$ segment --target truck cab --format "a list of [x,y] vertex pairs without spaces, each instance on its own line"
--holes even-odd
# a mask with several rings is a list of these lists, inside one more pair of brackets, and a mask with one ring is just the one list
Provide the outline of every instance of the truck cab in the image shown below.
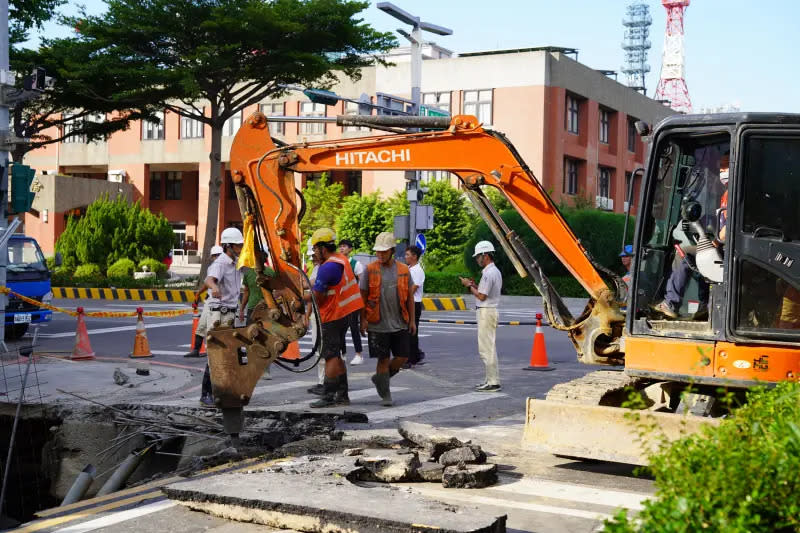
[[[7,286],[14,292],[39,301],[48,303],[52,300],[51,283],[51,275],[40,247],[35,239],[22,235],[15,235],[10,238],[8,245]],[[5,315],[5,339],[10,340],[22,337],[27,331],[30,324],[49,322],[52,318],[52,311],[37,306],[24,301],[11,294],[8,297]]]

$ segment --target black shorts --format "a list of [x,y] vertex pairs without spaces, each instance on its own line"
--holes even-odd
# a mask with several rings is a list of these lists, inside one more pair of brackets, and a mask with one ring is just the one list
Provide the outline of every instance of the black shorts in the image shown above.
[[347,316],[340,319],[322,324],[321,331],[322,335],[322,339],[321,355],[326,361],[340,356],[342,348],[342,333],[346,330],[349,325]]
[[385,359],[390,357],[390,354],[396,357],[407,358],[410,352],[410,334],[406,329],[394,332],[368,332],[368,340],[369,354],[370,358]]

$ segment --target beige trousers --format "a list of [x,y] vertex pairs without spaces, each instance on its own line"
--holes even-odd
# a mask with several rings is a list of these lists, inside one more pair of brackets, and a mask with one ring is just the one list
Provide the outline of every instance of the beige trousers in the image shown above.
[[479,307],[476,312],[477,316],[478,334],[478,348],[479,354],[485,366],[486,379],[486,383],[490,385],[500,385],[499,374],[498,361],[496,349],[496,332],[499,313],[497,308]]

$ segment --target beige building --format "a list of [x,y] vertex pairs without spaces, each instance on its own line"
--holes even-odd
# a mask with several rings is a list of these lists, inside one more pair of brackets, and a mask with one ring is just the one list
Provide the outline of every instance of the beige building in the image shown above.
[[[497,51],[457,55],[434,45],[425,46],[422,79],[423,103],[457,114],[475,114],[484,125],[504,132],[556,201],[585,197],[601,208],[622,211],[626,201],[626,180],[634,169],[644,163],[645,148],[632,126],[636,119],[654,123],[674,111],[569,57],[570,50],[549,48]],[[210,132],[200,123],[167,112],[161,124],[141,123],[102,142],[86,143],[78,137],[29,153],[25,162],[38,171],[94,180],[108,180],[131,184],[134,196],[152,210],[164,213],[176,231],[176,248],[202,247],[208,197]],[[401,109],[408,106],[402,99],[410,97],[410,64],[402,48],[390,56],[395,66],[365,68],[359,81],[342,80],[333,90],[342,97],[357,99],[364,93],[374,101]],[[266,101],[245,110],[227,122],[223,132],[222,159],[227,166],[231,140],[245,117],[258,109],[269,115],[330,116],[357,112],[357,104],[345,102],[331,108],[308,101],[302,93],[294,92],[279,100]],[[330,123],[271,123],[273,136],[289,143],[369,135],[369,129],[342,128]],[[402,172],[334,172],[330,179],[343,183],[345,194],[381,191],[387,194],[406,187]],[[55,240],[62,233],[68,213],[80,214],[82,207],[72,207],[69,212],[40,210],[25,217],[25,232],[37,238],[45,252],[52,252]],[[241,223],[229,173],[225,173],[218,223],[220,228]],[[427,179],[444,179],[439,173],[428,173]],[[318,176],[304,176],[300,180],[314,179]],[[95,199],[86,197],[83,206]]]

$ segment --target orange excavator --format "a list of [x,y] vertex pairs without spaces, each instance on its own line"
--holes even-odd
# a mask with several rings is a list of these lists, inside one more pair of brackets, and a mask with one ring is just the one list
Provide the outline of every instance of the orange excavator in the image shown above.
[[[303,196],[295,187],[295,173],[366,170],[447,171],[455,175],[478,213],[484,218],[520,276],[530,278],[542,296],[549,324],[569,335],[581,363],[610,367],[553,387],[545,400],[528,399],[525,444],[563,455],[642,464],[646,449],[620,407],[634,390],[646,406],[644,411],[669,439],[719,419],[728,404],[720,401],[721,387],[737,396],[756,383],[795,379],[800,375],[800,166],[800,115],[745,114],[668,117],[653,129],[639,122],[640,134],[649,136],[651,151],[642,178],[629,288],[617,274],[600,265],[580,242],[511,142],[501,133],[483,128],[474,116],[435,117],[339,116],[336,124],[388,130],[384,135],[275,146],[264,115],[256,112],[245,121],[231,145],[231,169],[243,218],[253,231],[255,262],[271,264],[276,275],[257,277],[264,297],[248,327],[212,329],[207,342],[215,401],[223,411],[227,431],[235,435],[241,427],[241,414],[265,366],[275,362],[293,369],[318,357],[314,351],[298,359],[281,358],[288,344],[306,335],[304,292],[309,286],[303,271],[298,224],[305,210]],[[481,188],[497,188],[590,295],[581,315],[574,316],[517,234],[505,224]]]

